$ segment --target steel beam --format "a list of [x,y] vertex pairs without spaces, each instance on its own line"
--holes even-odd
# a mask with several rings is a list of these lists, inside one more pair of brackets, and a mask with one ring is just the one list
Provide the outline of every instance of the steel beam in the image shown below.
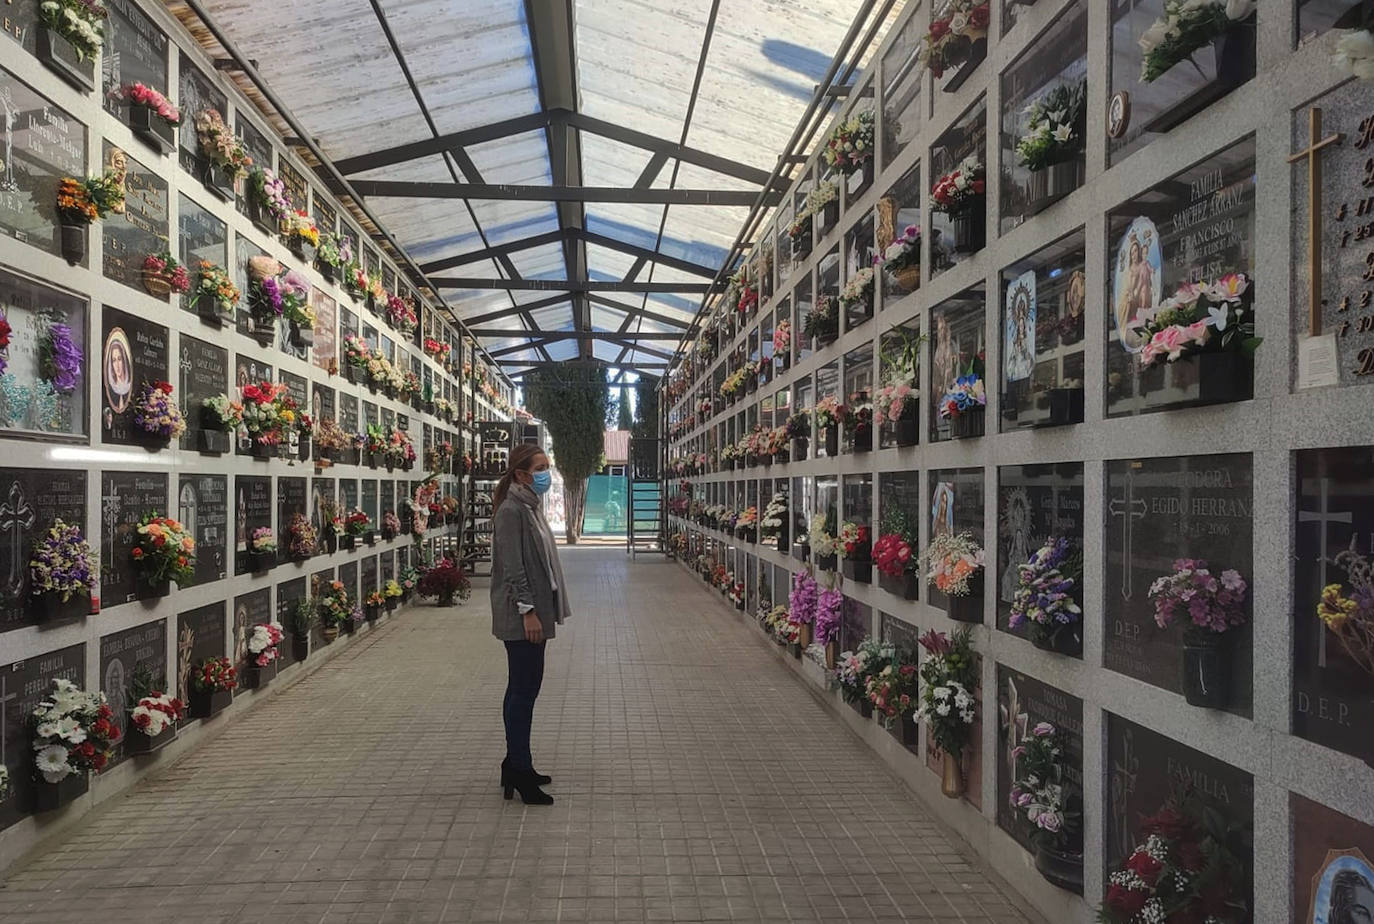
[[[592,303],[613,310],[623,312],[631,316],[638,316],[649,320],[683,329],[689,328],[690,323],[674,317],[649,310],[638,306],[628,305],[594,294],[588,294],[588,300]],[[479,319],[471,319],[467,323],[473,323]]]
[[605,331],[554,331],[519,329],[505,329],[487,328],[470,330],[472,335],[479,338],[489,339],[519,337],[528,337],[532,340],[556,341],[578,339],[613,341],[618,340],[680,340],[683,334],[677,332],[643,332]]
[[589,116],[580,112],[571,112],[566,117],[569,123],[578,129],[636,147],[655,152],[666,154],[670,157],[761,186],[767,186],[770,181],[770,172],[723,157],[666,140],[629,128]]
[[571,297],[563,293],[520,305],[491,312],[469,318],[463,318],[464,324],[470,326],[474,324],[480,324],[561,304],[567,304]]
[[[455,289],[493,289],[559,291],[571,293],[606,292],[650,293],[657,294],[680,293],[704,295],[712,291],[712,283],[659,283],[637,282],[526,279],[517,280],[496,278],[452,277],[431,277],[430,281],[436,288]],[[716,287],[724,289],[724,281]]]
[[541,111],[461,131],[441,135],[337,161],[334,166],[345,176],[443,153],[455,148],[482,143],[546,127],[551,113]]
[[[354,180],[351,184],[360,195],[382,198],[548,201],[552,202],[687,205],[740,207],[753,205],[758,196],[753,191],[701,189],[626,188],[611,187],[523,185],[408,181]],[[775,206],[781,199],[781,193],[770,193],[765,199]]]
[[[579,363],[587,361],[576,359],[541,361],[523,360],[497,360],[499,365],[519,368],[523,371],[508,373],[509,377],[513,379],[521,378],[526,372],[536,368],[564,365],[570,363]],[[612,368],[632,370],[636,371],[647,370],[662,370],[667,368],[669,364],[664,362],[615,363],[604,361],[598,361],[602,365]]]
[[659,264],[686,272],[706,277],[714,277],[717,269],[665,254],[660,251],[632,244],[594,232],[584,231],[574,231],[585,243],[603,247],[638,258],[644,258]]
[[508,255],[536,247],[550,244],[561,243],[565,237],[565,232],[558,230],[528,237],[502,244],[421,264],[420,268],[427,273],[445,270],[460,266]]
[[623,344],[629,352],[639,352],[665,360],[670,360],[674,357],[672,353],[657,349],[635,342],[636,338],[643,339],[646,335],[642,333],[638,334],[631,332],[620,338],[607,338],[610,342]]

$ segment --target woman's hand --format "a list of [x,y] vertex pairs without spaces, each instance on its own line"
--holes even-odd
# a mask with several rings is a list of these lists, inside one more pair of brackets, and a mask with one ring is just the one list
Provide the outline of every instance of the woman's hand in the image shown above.
[[542,626],[535,612],[530,610],[523,615],[523,621],[525,638],[528,642],[535,643],[540,643],[544,640]]

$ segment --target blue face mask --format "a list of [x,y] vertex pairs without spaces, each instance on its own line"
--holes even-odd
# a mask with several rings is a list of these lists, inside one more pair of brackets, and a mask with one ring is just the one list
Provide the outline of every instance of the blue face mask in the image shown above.
[[538,495],[542,495],[548,492],[551,487],[551,472],[547,470],[532,472],[532,482],[531,486],[534,492]]

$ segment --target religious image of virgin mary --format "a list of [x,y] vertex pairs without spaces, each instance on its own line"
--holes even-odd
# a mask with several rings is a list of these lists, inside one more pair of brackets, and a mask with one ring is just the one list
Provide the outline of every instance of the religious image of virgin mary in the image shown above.
[[124,413],[130,406],[134,372],[128,338],[121,328],[115,327],[110,332],[105,341],[103,362],[105,391],[108,408],[116,415]]

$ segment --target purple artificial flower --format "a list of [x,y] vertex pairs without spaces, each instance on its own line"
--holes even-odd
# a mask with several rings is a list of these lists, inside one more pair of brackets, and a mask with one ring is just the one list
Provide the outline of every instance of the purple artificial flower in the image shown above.
[[812,623],[816,619],[818,599],[818,585],[808,572],[801,571],[794,575],[792,590],[789,596],[789,621],[800,625]]
[[282,284],[285,290],[297,297],[303,299],[308,298],[310,287],[309,282],[300,274],[294,270],[289,270],[284,276]]
[[844,597],[838,589],[826,589],[819,592],[817,600],[814,622],[814,637],[817,642],[824,645],[836,640],[840,634]]
[[80,384],[83,366],[83,358],[81,350],[73,342],[71,329],[67,324],[54,323],[49,328],[43,356],[43,372],[55,391],[62,394],[69,394],[75,391]]
[[260,282],[262,292],[266,295],[275,315],[282,316],[284,304],[282,284],[274,277],[267,277]]

